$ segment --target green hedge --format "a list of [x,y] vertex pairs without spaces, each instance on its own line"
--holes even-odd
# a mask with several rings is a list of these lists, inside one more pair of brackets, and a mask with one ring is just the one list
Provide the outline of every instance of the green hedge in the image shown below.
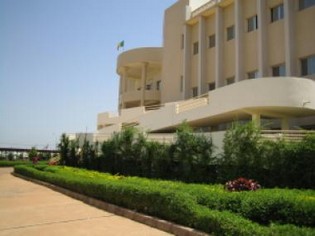
[[[293,232],[297,235],[309,235],[314,234],[314,229],[308,228],[303,228],[292,225],[274,225],[267,227],[254,222],[249,218],[256,218],[249,215],[254,213],[249,210],[251,203],[259,204],[259,199],[263,200],[264,194],[254,203],[255,196],[245,193],[230,193],[222,191],[222,186],[218,185],[213,186],[185,184],[180,182],[152,180],[142,178],[117,176],[67,167],[57,167],[41,165],[33,166],[16,166],[14,172],[27,176],[49,182],[62,187],[111,203],[177,223],[217,235],[279,235],[274,232],[281,232],[282,235],[289,235]],[[301,217],[300,221],[313,222],[308,207],[314,205],[314,192],[308,191],[306,195],[302,195],[301,199],[301,203],[305,203],[304,198],[309,199],[312,204],[303,206],[299,205],[302,209],[301,212],[306,211],[305,215],[296,216],[297,209],[287,209],[293,218]],[[217,204],[210,204],[210,202],[215,200],[215,193],[220,200],[216,200]],[[291,223],[282,218],[280,222],[285,224]],[[241,210],[234,209],[240,206],[245,208]],[[254,212],[258,207],[252,206]],[[291,196],[299,194],[293,192]],[[253,192],[253,194],[259,194],[259,192]],[[212,194],[213,198],[207,196]],[[241,211],[248,212],[246,214]]]
[[[30,161],[21,161],[23,160],[13,161],[1,160],[0,163],[0,167],[13,167],[17,165],[29,165],[34,164]],[[47,161],[41,161],[38,163],[43,164],[47,164]]]

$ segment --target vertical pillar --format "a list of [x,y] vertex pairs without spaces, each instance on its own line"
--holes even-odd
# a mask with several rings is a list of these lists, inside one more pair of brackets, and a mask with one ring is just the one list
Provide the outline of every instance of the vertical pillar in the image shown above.
[[222,86],[223,68],[223,48],[224,38],[223,19],[223,12],[222,8],[218,6],[215,11],[215,38],[216,44],[215,63],[215,82],[216,88],[218,88]]
[[190,26],[186,24],[184,27],[184,54],[183,73],[184,81],[183,95],[183,99],[186,99],[190,97],[191,77],[191,28]]
[[281,130],[289,130],[289,121],[287,117],[283,117],[285,118],[281,118]]
[[267,15],[266,0],[257,0],[257,10],[258,30],[258,65],[259,77],[264,77],[268,76],[268,65],[267,44]]
[[198,52],[199,50],[198,59],[198,96],[202,94],[204,92],[205,86],[205,72],[206,52],[206,42],[205,23],[205,18],[202,16],[200,16],[199,19],[199,33],[198,37],[199,45]]
[[142,68],[141,73],[142,71],[141,78],[141,95],[140,106],[144,106],[145,104],[145,99],[146,83],[147,71],[148,63],[144,62],[142,64]]
[[244,79],[245,74],[244,73],[244,56],[243,51],[244,53],[243,44],[243,38],[244,32],[243,17],[242,4],[242,0],[235,0],[235,7],[234,11],[235,19],[235,81],[238,82]]
[[256,114],[252,114],[252,120],[255,125],[257,125],[257,127],[260,127],[261,125],[261,117],[259,113],[254,113]]
[[294,9],[294,5],[295,1],[289,0],[284,0],[284,25],[285,55],[285,60],[286,76],[297,76],[295,61],[295,28]]
[[125,107],[124,97],[124,93],[127,92],[127,81],[128,83],[127,75],[128,67],[123,67],[122,70],[121,80],[120,91],[121,89],[120,96],[120,100],[121,108],[124,109]]

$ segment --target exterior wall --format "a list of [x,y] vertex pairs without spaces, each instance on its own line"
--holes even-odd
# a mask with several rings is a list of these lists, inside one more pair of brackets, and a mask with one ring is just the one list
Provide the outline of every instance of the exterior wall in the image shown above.
[[166,103],[172,101],[181,100],[183,95],[180,90],[180,84],[181,76],[183,76],[183,50],[181,46],[182,36],[184,34],[184,30],[186,15],[186,5],[188,5],[188,0],[180,0],[173,5],[165,11],[164,20],[163,43],[164,52],[168,52],[163,54],[162,75],[161,103]]
[[[313,6],[299,11],[297,10],[296,21],[296,50],[297,62],[296,62],[298,69],[298,74],[301,74],[300,65],[300,59],[313,55],[315,55],[315,28],[314,24],[315,20],[315,6]],[[315,80],[315,75],[312,75],[307,77],[311,78]],[[298,9],[296,5],[294,9]]]

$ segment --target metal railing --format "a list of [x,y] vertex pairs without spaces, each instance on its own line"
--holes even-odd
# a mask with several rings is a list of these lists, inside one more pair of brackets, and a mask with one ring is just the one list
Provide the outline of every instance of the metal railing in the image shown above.
[[263,130],[262,129],[261,134],[264,139],[270,140],[274,140],[274,141],[282,139],[288,141],[301,141],[306,135],[311,134],[315,134],[315,131],[305,130]]

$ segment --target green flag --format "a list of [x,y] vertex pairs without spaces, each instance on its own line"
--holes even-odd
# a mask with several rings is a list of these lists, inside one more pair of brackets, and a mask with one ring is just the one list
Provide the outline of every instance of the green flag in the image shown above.
[[120,42],[117,44],[117,50],[119,50],[119,49],[124,47],[124,40]]

